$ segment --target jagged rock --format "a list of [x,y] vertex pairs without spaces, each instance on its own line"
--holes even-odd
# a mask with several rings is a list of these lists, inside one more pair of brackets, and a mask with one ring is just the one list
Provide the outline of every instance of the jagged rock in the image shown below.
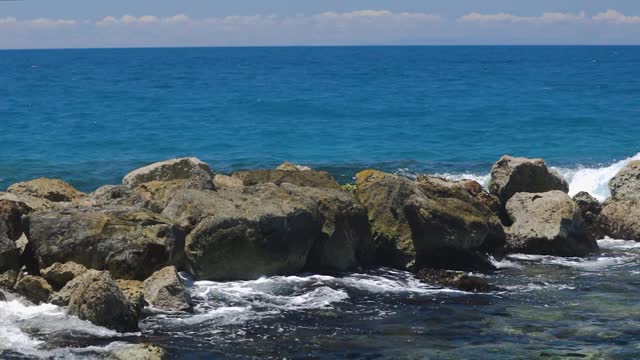
[[282,189],[295,198],[307,201],[307,207],[322,224],[322,232],[316,240],[308,256],[308,268],[315,270],[344,271],[352,269],[360,265],[368,265],[374,262],[375,250],[366,208],[357,202],[352,194],[340,190],[325,188],[311,188],[297,186],[285,183],[281,185]]
[[496,287],[491,285],[487,280],[481,277],[469,275],[463,272],[442,270],[424,269],[415,274],[416,278],[425,283],[446,288],[451,288],[463,291],[472,292],[486,292],[497,291]]
[[280,165],[275,169],[277,170],[290,171],[307,171],[312,170],[310,167],[296,164],[286,161]]
[[72,262],[61,263],[57,262],[46,268],[41,270],[41,274],[53,288],[56,291],[61,289],[71,280],[87,271],[87,268],[82,265]]
[[6,234],[9,232],[8,227],[4,220],[0,218],[0,272],[2,272],[13,269],[18,269],[20,262],[19,254],[18,250],[14,241],[9,238]]
[[538,193],[554,190],[559,190],[564,192],[568,192],[568,183],[553,170],[548,169],[543,159],[530,159],[519,157],[513,157],[505,155],[493,165],[491,172],[491,178],[489,186],[490,192],[498,197],[504,205],[515,193],[521,192]]
[[202,189],[213,189],[213,172],[207,163],[193,157],[181,158],[168,160],[152,164],[133,171],[126,175],[123,179],[123,184],[133,188],[145,183],[153,181],[164,181],[189,180],[191,187]]
[[66,305],[70,314],[78,316],[80,319],[87,320],[97,325],[102,326],[122,332],[134,331],[138,330],[138,320],[132,306],[111,276],[107,271],[89,270],[67,283],[63,289],[52,297],[51,302],[62,306]]
[[127,345],[124,347],[116,350],[105,356],[105,360],[162,360],[166,358],[167,354],[162,348],[149,344],[136,344],[134,345]]
[[23,202],[13,201],[8,200],[0,200],[0,221],[4,221],[7,228],[6,231],[6,236],[12,240],[17,240],[23,234],[24,230],[22,223],[22,216],[32,212],[31,208]]
[[599,201],[588,193],[583,191],[575,195],[572,199],[574,201],[581,211],[582,216],[586,223],[590,226],[594,224],[595,220],[602,210],[602,206]]
[[143,285],[142,281],[134,280],[129,280],[117,279],[116,283],[123,293],[125,297],[129,302],[132,306],[134,312],[138,318],[141,316],[143,308],[146,306],[146,302],[144,298]]
[[157,271],[143,282],[144,298],[149,305],[155,308],[166,311],[190,311],[193,305],[190,295],[179,276],[176,267],[170,266]]
[[605,202],[602,210],[596,220],[597,235],[600,237],[608,236],[615,239],[620,239],[640,241],[640,200],[616,200]]
[[618,200],[640,200],[640,160],[635,160],[630,162],[624,167],[610,180],[609,185],[613,199]]
[[491,267],[483,257],[477,257],[475,253],[488,243],[498,246],[504,245],[504,233],[499,218],[485,205],[454,182],[434,177],[422,177],[416,181],[374,170],[366,170],[356,175],[356,197],[368,210],[368,216],[372,226],[378,261],[383,264],[400,268],[420,268],[425,266],[451,269],[483,267]]
[[241,179],[225,175],[220,174],[216,174],[213,181],[216,188],[241,188],[243,185],[244,187],[243,182]]
[[14,287],[14,291],[18,294],[24,297],[33,303],[38,304],[47,302],[53,291],[52,287],[48,284],[44,278],[32,275],[27,275],[18,279]]
[[47,200],[51,202],[65,202],[69,203],[75,201],[85,198],[87,196],[70,185],[59,179],[39,178],[25,182],[13,184],[8,188],[8,192],[18,195],[22,195],[28,197],[32,197]]
[[340,185],[336,181],[328,172],[312,170],[299,171],[279,170],[253,170],[234,173],[232,177],[242,180],[243,185],[248,186],[259,184],[270,183],[278,185],[285,183],[289,183],[294,185],[311,187],[328,188],[340,189]]
[[24,218],[29,240],[29,244],[41,269],[50,266],[54,263],[72,261],[91,269],[108,270],[117,278],[134,279],[143,280],[154,272],[168,265],[180,265],[183,260],[184,232],[170,220],[145,210],[137,209],[113,209],[103,210],[91,208],[82,209],[66,209],[35,213]]
[[267,275],[293,274],[301,270],[306,263],[307,256],[316,237],[320,234],[321,222],[309,211],[305,209],[305,205],[274,184],[265,184],[260,186],[244,187],[240,191],[223,189],[213,192],[190,190],[183,190],[175,195],[163,214],[178,221],[186,226],[195,226],[188,237],[185,251],[192,269],[197,278],[213,280],[255,279]]
[[144,206],[144,200],[142,196],[129,187],[122,185],[106,185],[97,189],[89,195],[91,199],[91,202],[94,207],[115,207],[122,206],[126,207],[131,206]]
[[9,270],[0,274],[0,288],[3,288],[8,290],[12,290],[14,287],[17,281],[18,277],[19,274],[17,270]]
[[580,210],[567,194],[561,191],[556,190],[543,193],[517,193],[506,203],[506,210],[513,223],[507,230],[507,251],[512,252],[560,256],[585,256],[597,250],[597,244],[582,218]]

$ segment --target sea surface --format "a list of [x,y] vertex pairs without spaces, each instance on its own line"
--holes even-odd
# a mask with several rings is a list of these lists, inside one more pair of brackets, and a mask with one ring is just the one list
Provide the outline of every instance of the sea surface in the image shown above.
[[[519,47],[328,47],[55,50],[0,51],[0,191],[15,182],[43,176],[61,178],[84,191],[119,182],[126,173],[142,165],[172,157],[195,156],[207,161],[218,172],[273,167],[286,160],[330,171],[340,182],[351,182],[356,171],[373,167],[407,176],[428,173],[454,178],[473,178],[486,185],[491,164],[504,154],[543,158],[569,181],[571,194],[586,190],[602,201],[610,195],[606,183],[627,161],[640,158],[640,47]],[[341,274],[303,274],[241,282],[213,283],[185,278],[197,305],[195,314],[152,314],[142,322],[140,333],[121,334],[78,320],[54,305],[29,305],[19,298],[0,303],[0,359],[65,358],[89,359],[129,343],[150,342],[166,348],[174,359],[481,359],[543,358],[640,359],[640,242],[601,238],[601,251],[586,259],[517,255],[495,262],[500,270],[482,275],[501,290],[477,295],[417,282],[410,274],[382,267]]]

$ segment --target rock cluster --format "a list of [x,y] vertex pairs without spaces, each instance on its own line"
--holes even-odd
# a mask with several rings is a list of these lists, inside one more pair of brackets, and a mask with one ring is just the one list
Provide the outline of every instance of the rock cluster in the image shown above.
[[244,171],[229,175],[215,174],[207,164],[195,158],[174,159],[146,166],[125,176],[121,185],[106,185],[88,195],[59,180],[39,179],[13,185],[0,196],[0,287],[17,293],[34,302],[50,302],[64,306],[76,316],[119,331],[136,331],[139,318],[151,311],[191,311],[194,303],[178,271],[184,271],[197,279],[217,281],[255,279],[262,276],[295,274],[302,271],[336,272],[381,265],[419,272],[423,281],[473,291],[491,291],[491,285],[452,270],[491,270],[486,254],[500,256],[512,252],[566,256],[585,256],[598,249],[594,238],[604,236],[640,240],[640,163],[632,162],[611,181],[612,198],[601,204],[584,192],[570,199],[567,183],[541,160],[504,156],[493,166],[488,191],[473,180],[454,181],[426,175],[415,180],[371,169],[358,172],[355,185],[340,186],[330,174],[287,162],[273,170]]

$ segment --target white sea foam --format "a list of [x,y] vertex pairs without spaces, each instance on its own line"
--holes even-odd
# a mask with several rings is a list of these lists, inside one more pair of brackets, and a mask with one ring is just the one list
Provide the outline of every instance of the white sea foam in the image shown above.
[[561,257],[542,255],[520,254],[512,254],[507,257],[512,260],[537,263],[545,265],[553,265],[573,268],[584,271],[600,271],[615,266],[623,265],[632,262],[637,259],[635,256],[627,255],[614,257],[604,256],[593,258]]
[[489,256],[489,260],[492,264],[494,266],[498,269],[506,269],[510,268],[515,269],[522,269],[523,267],[522,265],[510,260],[506,259],[506,258],[499,261],[492,256]]
[[598,240],[598,245],[600,249],[607,250],[623,250],[640,249],[640,242],[632,240],[624,240],[614,239],[607,237],[604,239]]

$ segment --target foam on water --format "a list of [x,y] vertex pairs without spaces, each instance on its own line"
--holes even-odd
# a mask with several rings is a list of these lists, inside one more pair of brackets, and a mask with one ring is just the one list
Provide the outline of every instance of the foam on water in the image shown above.
[[640,242],[632,240],[626,240],[614,239],[607,237],[604,239],[598,240],[598,245],[600,249],[613,250],[625,250],[640,249]]
[[544,265],[553,265],[573,268],[587,272],[600,271],[615,266],[625,265],[626,264],[634,261],[638,257],[629,255],[613,256],[601,256],[589,258],[567,257],[560,257],[544,255],[518,254],[512,254],[507,256],[509,260],[514,260],[523,262],[536,263]]

